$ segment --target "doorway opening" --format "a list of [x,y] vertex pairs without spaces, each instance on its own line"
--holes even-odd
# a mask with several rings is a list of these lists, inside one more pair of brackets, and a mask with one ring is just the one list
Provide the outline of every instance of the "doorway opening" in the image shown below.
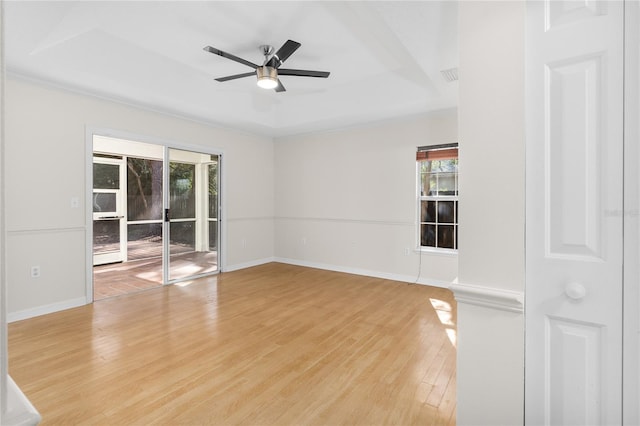
[[93,301],[216,273],[219,269],[219,209],[220,155],[170,148],[160,145],[93,135],[92,166],[92,291]]

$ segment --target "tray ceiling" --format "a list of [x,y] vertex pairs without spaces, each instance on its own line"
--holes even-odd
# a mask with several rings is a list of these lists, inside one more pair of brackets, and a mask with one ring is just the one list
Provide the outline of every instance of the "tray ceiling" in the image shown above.
[[[5,1],[5,51],[8,74],[32,79],[220,126],[235,128],[274,137],[336,128],[453,107],[457,104],[457,82],[448,82],[440,71],[457,67],[457,2],[453,1],[325,1],[250,2],[246,1],[43,1]],[[281,76],[287,91],[282,93],[258,88],[254,77],[219,83],[213,78],[250,71],[248,67],[204,51],[203,46],[210,45],[261,65],[263,58],[258,46],[267,43],[279,48],[288,38],[303,44],[286,62],[286,68],[324,70],[332,72],[328,79]]]

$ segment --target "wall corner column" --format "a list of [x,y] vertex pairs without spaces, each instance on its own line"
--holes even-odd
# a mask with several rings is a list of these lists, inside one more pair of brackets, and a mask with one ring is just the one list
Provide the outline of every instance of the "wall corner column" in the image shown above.
[[526,2],[462,1],[459,7],[459,117],[460,193],[458,283],[451,287],[458,303],[457,406],[457,425],[516,425],[524,422],[524,313],[525,267],[525,108],[524,66]]

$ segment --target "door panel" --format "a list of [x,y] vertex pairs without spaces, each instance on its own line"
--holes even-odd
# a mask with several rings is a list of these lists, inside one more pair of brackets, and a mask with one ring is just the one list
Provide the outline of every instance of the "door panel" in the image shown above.
[[603,400],[602,389],[600,379],[603,373],[603,365],[601,357],[601,351],[605,338],[601,324],[592,324],[564,319],[549,317],[547,319],[547,337],[549,356],[548,372],[549,380],[549,424],[561,424],[590,425],[599,424],[602,417],[600,403],[585,404],[586,400],[593,402]]
[[217,240],[213,245],[210,237],[219,235],[217,217],[211,217],[218,213],[217,184],[218,180],[217,169],[219,156],[173,149],[169,149],[168,185],[169,221],[166,227],[168,234],[168,260],[167,264],[168,282],[173,282],[218,271]]
[[124,219],[124,193],[123,189],[124,175],[124,164],[123,159],[94,157],[93,166],[93,265],[99,265],[109,263],[121,262],[126,260],[126,223]]
[[622,282],[623,84],[623,4],[619,2],[530,1],[527,14],[527,118],[526,307],[526,423],[531,424],[569,425],[574,424],[620,424],[622,409]]
[[217,252],[218,250],[218,243],[219,211],[219,197],[218,193],[219,183],[219,157],[216,156],[211,164],[209,164],[207,168],[208,192],[208,210],[207,208],[208,218],[207,224],[208,230],[204,231],[209,233],[208,240],[209,250]]
[[546,66],[545,91],[549,101],[545,119],[550,129],[546,137],[545,153],[549,161],[546,168],[546,183],[549,198],[545,204],[549,221],[545,227],[545,238],[549,257],[570,258],[601,259],[601,207],[602,157],[598,154],[599,106],[601,102],[599,90],[602,78],[601,55],[587,57],[579,57]]
[[127,156],[127,163],[127,250],[128,260],[138,260],[162,257],[163,249],[162,231],[163,223],[163,159],[152,159]]

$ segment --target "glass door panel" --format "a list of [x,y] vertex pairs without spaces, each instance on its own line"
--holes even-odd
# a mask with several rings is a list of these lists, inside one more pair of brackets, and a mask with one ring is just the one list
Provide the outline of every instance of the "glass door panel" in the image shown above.
[[160,286],[165,283],[163,235],[164,219],[164,172],[165,146],[104,136],[93,135],[93,197],[93,245],[95,256],[92,278],[93,299],[97,300]]
[[127,251],[129,260],[137,260],[161,258],[163,251],[162,234],[163,214],[163,160],[132,157],[127,157]]
[[209,238],[208,238],[209,250],[217,253],[218,247],[218,212],[219,208],[218,189],[219,178],[218,174],[219,166],[219,159],[216,157],[214,162],[208,165],[208,222],[207,220]]
[[[217,192],[218,172],[218,156],[180,150],[169,149],[168,186],[168,199],[169,211],[166,229],[168,233],[168,281],[172,282],[217,272],[218,268],[217,253],[218,224],[217,220],[218,202]],[[214,211],[212,219],[212,203],[216,205]]]

